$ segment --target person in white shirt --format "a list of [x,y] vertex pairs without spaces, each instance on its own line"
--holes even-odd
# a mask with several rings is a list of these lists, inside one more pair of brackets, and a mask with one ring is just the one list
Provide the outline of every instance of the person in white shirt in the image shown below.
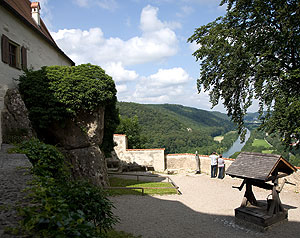
[[209,156],[211,160],[211,178],[215,178],[217,175],[217,170],[218,156],[216,152],[214,152]]
[[218,177],[219,179],[223,179],[224,178],[224,174],[225,162],[223,158],[222,159],[222,155],[219,155],[218,162],[218,168],[219,172],[218,173]]

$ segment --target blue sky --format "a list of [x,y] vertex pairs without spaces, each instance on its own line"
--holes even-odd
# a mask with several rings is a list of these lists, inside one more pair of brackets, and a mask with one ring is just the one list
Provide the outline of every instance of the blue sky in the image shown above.
[[[197,46],[187,43],[187,39],[191,36],[196,28],[208,23],[225,14],[226,7],[219,7],[220,0],[63,0],[40,0],[42,17],[53,37],[59,46],[76,64],[89,63],[99,65],[115,80],[118,92],[118,100],[142,103],[166,103],[179,104],[207,110],[211,110],[208,93],[197,94],[196,81],[200,71],[199,64],[192,55]],[[212,109],[225,112],[221,104]]]

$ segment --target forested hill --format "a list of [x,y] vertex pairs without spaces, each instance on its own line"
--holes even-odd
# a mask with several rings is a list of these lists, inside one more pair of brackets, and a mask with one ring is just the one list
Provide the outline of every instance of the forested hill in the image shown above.
[[214,136],[222,135],[229,131],[233,130],[234,126],[225,114],[215,112],[211,112],[194,108],[171,104],[142,104],[123,102],[118,102],[119,111],[121,116],[131,118],[137,115],[141,130],[141,134],[147,138],[147,143],[145,143],[145,147],[152,148],[166,148],[166,153],[184,153],[188,152],[193,153],[197,150],[202,153],[207,154],[221,146],[213,140]]

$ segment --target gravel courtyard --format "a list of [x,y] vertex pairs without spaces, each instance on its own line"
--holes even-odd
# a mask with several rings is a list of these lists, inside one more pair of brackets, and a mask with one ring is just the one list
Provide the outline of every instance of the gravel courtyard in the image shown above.
[[[232,188],[232,185],[237,186],[241,184],[242,180],[228,177],[222,180],[216,179],[211,179],[210,176],[203,174],[199,175],[189,174],[184,175],[175,175],[169,176],[180,188],[182,195],[150,196],[120,196],[111,198],[116,208],[115,213],[121,219],[119,224],[116,225],[116,229],[142,236],[144,238],[168,238],[221,237],[219,238],[227,237],[246,238],[251,237],[290,238],[300,237],[300,194],[294,192],[291,185],[285,185],[280,195],[281,201],[288,210],[289,221],[279,225],[272,226],[267,232],[263,233],[235,224],[234,213],[234,208],[239,207],[243,197],[245,188],[241,191]],[[257,200],[265,200],[270,192],[259,188],[254,188],[254,192]]]

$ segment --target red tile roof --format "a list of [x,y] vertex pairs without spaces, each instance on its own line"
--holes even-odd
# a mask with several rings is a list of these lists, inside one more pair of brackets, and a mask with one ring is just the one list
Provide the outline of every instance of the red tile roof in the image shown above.
[[[40,25],[41,26],[38,26],[32,17],[31,12],[31,2],[28,0],[0,0],[0,5],[4,6],[5,8],[11,12],[23,22],[28,26],[32,28],[33,30],[39,34],[55,48],[61,53],[69,60],[72,65],[76,64],[59,48],[50,34],[47,28],[42,19],[41,18]],[[39,4],[38,1],[37,4]],[[37,3],[32,3],[35,4]]]

